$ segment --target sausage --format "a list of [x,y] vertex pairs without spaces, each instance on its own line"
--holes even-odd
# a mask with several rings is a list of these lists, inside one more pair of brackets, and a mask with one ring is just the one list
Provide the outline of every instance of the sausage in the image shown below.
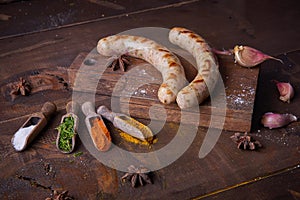
[[169,104],[175,102],[177,94],[186,84],[186,80],[184,70],[177,56],[176,56],[169,50],[165,47],[159,44],[152,40],[142,37],[126,35],[115,35],[100,39],[97,46],[97,52],[105,56],[118,56],[124,54],[142,59],[148,62],[153,65],[156,69],[160,71],[162,75],[163,81],[158,91],[158,97],[161,102],[165,104]]
[[192,107],[201,103],[209,96],[209,91],[213,90],[219,77],[219,68],[218,63],[216,59],[209,46],[202,37],[187,29],[178,27],[170,29],[169,38],[170,42],[186,50],[193,55],[196,60],[197,68],[198,72],[196,76],[192,82],[187,86],[182,89],[177,95],[176,99],[178,106],[182,109]]

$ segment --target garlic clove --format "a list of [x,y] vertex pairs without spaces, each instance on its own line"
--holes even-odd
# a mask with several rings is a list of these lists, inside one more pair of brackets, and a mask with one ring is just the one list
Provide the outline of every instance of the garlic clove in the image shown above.
[[262,116],[261,123],[265,126],[263,127],[267,127],[270,129],[275,128],[279,128],[287,125],[293,122],[297,121],[297,117],[291,114],[281,114],[269,112],[267,112]]
[[292,99],[294,95],[294,90],[291,84],[290,83],[282,82],[275,81],[276,83],[277,88],[280,94],[280,95],[279,99],[284,102],[290,103],[290,99]]
[[283,61],[279,59],[273,57],[263,53],[262,52],[251,47],[245,46],[240,46],[236,45],[233,50],[235,57],[235,62],[239,63],[241,66],[248,67],[253,67],[263,62],[268,59],[271,59],[276,60],[282,63],[283,63]]

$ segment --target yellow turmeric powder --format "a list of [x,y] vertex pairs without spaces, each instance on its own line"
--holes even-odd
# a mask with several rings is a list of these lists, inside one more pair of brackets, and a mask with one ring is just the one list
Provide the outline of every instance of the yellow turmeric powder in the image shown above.
[[[120,136],[125,140],[132,143],[137,144],[148,146],[152,145],[147,141],[143,141],[132,136],[124,132],[120,132]],[[156,137],[152,142],[152,144],[156,143],[158,140]]]

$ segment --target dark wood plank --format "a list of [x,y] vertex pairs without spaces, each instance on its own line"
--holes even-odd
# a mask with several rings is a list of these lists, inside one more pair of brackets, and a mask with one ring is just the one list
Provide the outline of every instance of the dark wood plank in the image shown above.
[[[129,17],[124,16],[117,19],[108,19],[104,21],[66,28],[59,30],[48,31],[42,34],[32,34],[25,37],[17,37],[0,41],[1,48],[0,51],[0,79],[2,80],[11,76],[11,74],[18,73],[47,66],[59,66],[66,67],[70,65],[77,55],[81,52],[90,52],[96,45],[98,40],[102,37],[107,35],[114,34],[134,28],[147,26],[162,27],[169,28],[175,26],[181,26],[189,28],[200,34],[215,47],[220,48],[233,48],[234,44],[241,43],[249,45],[271,54],[277,54],[299,48],[294,41],[299,41],[297,31],[297,10],[292,10],[296,8],[297,1],[290,0],[286,2],[285,6],[290,8],[285,18],[277,16],[278,8],[281,8],[280,1],[274,1],[271,6],[264,2],[255,3],[247,5],[240,5],[242,9],[238,9],[232,10],[229,3],[224,2],[215,4],[209,1],[200,2],[176,7],[136,14]],[[256,20],[251,23],[251,28],[258,32],[256,38],[251,37],[242,31],[237,25],[240,20],[246,20],[245,15],[247,12],[247,18],[257,18],[258,15],[265,16],[265,7],[268,7],[268,16],[272,16],[272,20],[268,17],[268,21],[264,20]],[[232,13],[238,13],[239,17],[231,17]],[[175,13],[177,17],[175,21],[171,13]],[[284,27],[295,27],[295,29],[287,29]],[[199,18],[199,13],[204,16]],[[194,19],[198,19],[196,25]],[[257,4],[261,6],[252,7]],[[245,13],[239,13],[246,10]],[[265,25],[264,29],[260,28]],[[255,14],[252,10],[256,10]]]
[[[49,90],[44,92],[39,92],[26,99],[16,99],[24,103],[8,107],[13,110],[9,117],[2,118],[2,110],[7,109],[1,99],[0,146],[1,173],[0,194],[6,199],[24,199],[36,196],[43,198],[51,195],[52,191],[48,189],[49,185],[53,190],[68,190],[70,194],[79,199],[110,199],[114,198],[125,199],[134,199],[141,198],[154,199],[163,198],[184,199],[202,196],[235,185],[276,172],[285,168],[299,164],[299,121],[281,129],[269,130],[261,127],[254,129],[253,136],[263,144],[264,148],[256,152],[251,152],[238,150],[229,138],[232,133],[224,131],[218,141],[212,152],[203,159],[198,159],[198,153],[207,129],[200,128],[194,141],[190,147],[178,160],[167,167],[153,173],[154,184],[134,189],[127,183],[122,183],[118,180],[124,173],[105,167],[88,153],[82,144],[78,144],[77,151],[83,151],[83,155],[76,158],[58,153],[53,143],[56,133],[54,129],[58,124],[66,102],[71,98],[71,92]],[[133,28],[143,26],[159,26],[163,27],[184,26],[200,33],[216,47],[232,48],[235,43],[247,44],[274,55],[300,48],[296,41],[299,41],[299,13],[298,9],[299,1],[290,0],[283,3],[279,1],[253,1],[249,2],[243,1],[236,2],[220,1],[202,1],[182,6],[155,10],[118,18],[91,23],[13,38],[0,40],[0,80],[11,80],[11,76],[35,71],[40,69],[60,66],[68,67],[80,52],[88,52],[94,48],[99,38]],[[28,114],[39,110],[42,104],[48,100],[52,100],[59,105],[59,112],[26,152],[20,153],[14,152],[10,143],[10,139],[19,126],[25,121]],[[299,87],[294,100],[290,105],[277,103],[277,96],[269,101],[260,100],[270,110],[284,110],[288,107],[287,111],[299,112],[298,103]],[[158,146],[165,146],[176,133],[178,125],[167,123],[159,138]],[[290,187],[286,184],[291,177],[283,175],[281,181],[276,182],[276,188],[298,192],[297,188]],[[271,198],[289,195],[277,190],[266,190],[266,193],[254,188],[260,194]],[[249,188],[261,183],[261,188],[272,188],[274,182],[265,178],[265,182],[254,182]],[[293,82],[298,78],[297,66],[294,71],[283,70]],[[105,103],[109,106],[110,100],[102,96],[97,96],[97,105]],[[44,167],[48,162],[56,173],[46,174]],[[263,95],[265,84],[260,84],[258,92]],[[295,55],[291,58],[298,63],[299,55]],[[272,66],[262,68],[262,70],[275,70]],[[224,193],[224,198],[232,199],[232,195]],[[268,81],[261,75],[260,81]],[[236,194],[234,188],[230,193]],[[28,107],[27,101],[32,101]],[[245,189],[245,193],[252,194]],[[273,61],[268,63],[273,66]]]
[[239,199],[256,199],[260,200],[275,199],[294,199],[298,200],[300,197],[299,183],[300,173],[299,164],[297,168],[297,166],[286,169],[273,174],[271,174],[266,177],[260,177],[256,180],[250,180],[248,185],[246,181],[244,186],[243,184],[233,186],[235,189],[229,189],[224,191],[216,191],[208,195],[200,196],[193,199],[235,199],[238,194]]
[[190,2],[191,1],[175,0],[160,1],[158,0],[152,0],[141,3],[137,0],[125,1],[90,0],[74,1],[69,0],[67,1],[63,0],[55,1],[56,2],[50,0],[42,1],[30,0],[32,1],[21,1],[10,3],[0,5],[0,13],[6,16],[0,24],[0,38],[4,38],[19,35],[64,27],[88,22],[89,21],[101,21],[108,18],[117,18],[122,16],[124,17],[136,13],[159,9],[165,7],[170,7],[183,4]]
[[[149,108],[152,107],[157,114],[153,116],[152,120],[166,120],[159,114],[161,108],[157,107],[156,111],[153,106],[159,104],[165,108],[168,122],[184,123],[203,126],[235,131],[240,131],[249,132],[251,128],[251,121],[255,96],[256,87],[259,68],[248,69],[234,64],[231,58],[224,58],[220,59],[220,72],[224,86],[223,91],[221,87],[217,86],[220,90],[214,92],[214,105],[211,105],[210,99],[200,105],[198,112],[196,108],[190,108],[185,110],[181,110],[176,103],[165,105],[159,103],[157,96],[159,85],[162,81],[161,74],[151,65],[141,60],[135,59],[131,59],[131,64],[125,73],[118,71],[114,71],[105,68],[106,64],[108,58],[92,52],[88,54],[86,53],[79,54],[69,68],[70,83],[76,92],[89,92],[103,95],[119,97],[121,105],[120,111],[124,113],[124,108],[129,105],[131,115],[134,117],[149,119]],[[196,76],[196,72],[191,64],[181,59],[184,68],[189,82]],[[182,119],[182,115],[189,116],[186,120]],[[89,64],[88,60],[94,60],[93,65]],[[211,123],[212,114],[214,118],[214,123]],[[137,66],[139,70],[134,71]],[[95,92],[95,86],[98,86]]]
[[[255,102],[255,109],[252,120],[253,124],[252,130],[256,130],[261,128],[260,121],[262,115],[267,112],[282,113],[291,113],[298,117],[300,116],[300,112],[298,103],[300,100],[300,81],[299,77],[300,73],[300,62],[299,58],[300,54],[300,49],[283,55],[278,56],[284,61],[284,66],[280,63],[273,63],[267,62],[261,65],[261,69],[259,77],[257,94]],[[281,82],[289,82],[293,86],[295,94],[293,100],[292,98],[291,103],[285,103],[279,100],[279,93],[274,80]]]
[[[1,136],[1,159],[6,161],[0,163],[1,169],[0,176],[2,177],[0,193],[14,198],[36,194],[45,197],[50,195],[52,190],[68,190],[70,194],[79,199],[95,197],[99,195],[108,199],[112,197],[130,199],[142,198],[151,199],[171,197],[175,199],[183,199],[205,195],[218,190],[250,180],[257,177],[262,177],[287,167],[297,165],[299,161],[299,153],[295,147],[299,146],[299,136],[295,133],[291,133],[283,139],[277,139],[282,137],[283,131],[277,132],[264,130],[260,133],[254,134],[255,139],[259,139],[265,147],[257,152],[239,150],[229,137],[231,133],[223,132],[218,142],[210,154],[203,159],[198,159],[198,153],[207,129],[200,128],[194,141],[187,151],[177,160],[169,166],[154,172],[152,176],[154,184],[136,189],[132,188],[129,183],[122,183],[120,179],[123,173],[104,166],[98,161],[79,143],[75,151],[83,151],[83,156],[75,158],[71,155],[61,154],[55,147],[54,143],[56,135],[55,128],[65,111],[60,111],[30,147],[22,153],[16,153],[9,142],[15,129],[22,124],[26,117],[8,121],[0,126]],[[167,144],[177,134],[178,128],[177,124],[167,123],[158,136],[157,150]],[[130,147],[133,151],[146,149],[143,147],[130,144],[125,146],[119,143],[118,131],[108,123],[115,143],[124,147]],[[48,163],[54,168],[52,172],[47,174],[43,166]],[[299,132],[299,126],[294,124],[290,126]],[[49,188],[36,187],[36,184],[31,185],[32,182]],[[19,177],[31,178],[33,182],[25,180]],[[288,151],[290,156],[285,156]]]
[[[32,70],[19,74],[15,74],[8,79],[1,81],[0,88],[2,95],[0,96],[1,102],[3,108],[1,112],[2,115],[1,118],[2,121],[8,120],[17,117],[27,115],[28,113],[37,112],[40,105],[40,102],[53,101],[56,103],[59,109],[64,108],[66,99],[71,97],[72,91],[68,83],[68,74],[65,68],[59,67],[53,67],[51,68],[44,68],[36,70]],[[15,96],[10,94],[15,84],[19,83],[19,78],[23,78],[30,86],[30,93],[24,97],[20,94]]]

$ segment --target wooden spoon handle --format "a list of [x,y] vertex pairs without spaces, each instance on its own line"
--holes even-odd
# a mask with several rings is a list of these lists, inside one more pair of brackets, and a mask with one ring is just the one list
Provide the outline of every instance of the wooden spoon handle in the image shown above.
[[97,112],[99,114],[105,118],[113,123],[114,122],[114,118],[118,115],[117,114],[109,110],[106,106],[102,105],[103,106],[98,107]]
[[87,116],[91,114],[96,114],[95,111],[95,107],[93,103],[88,101],[88,102],[83,103],[81,109],[82,107],[82,112]]
[[77,102],[73,101],[69,101],[66,106],[66,112],[68,113],[72,113],[76,115],[77,115],[79,108],[79,104]]
[[46,102],[41,109],[41,111],[46,118],[47,120],[56,112],[57,108],[55,104],[51,102]]

